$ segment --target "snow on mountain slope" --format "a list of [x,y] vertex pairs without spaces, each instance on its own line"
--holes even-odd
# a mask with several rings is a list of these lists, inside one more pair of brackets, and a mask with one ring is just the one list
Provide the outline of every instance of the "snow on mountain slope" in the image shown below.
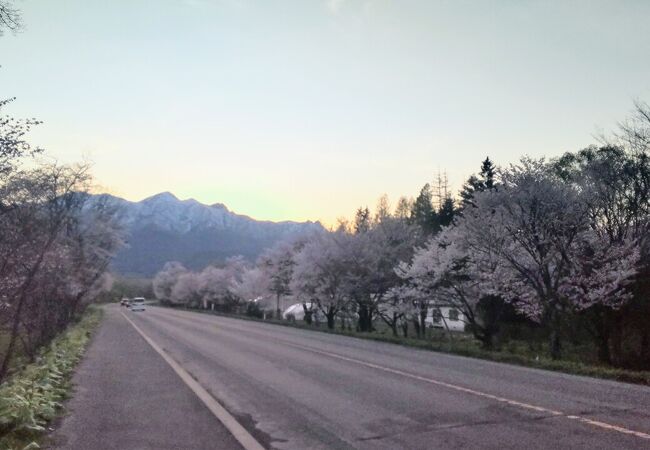
[[325,230],[319,222],[281,222],[259,221],[230,211],[222,204],[206,205],[192,199],[180,200],[167,191],[137,202],[132,202],[107,194],[93,195],[89,202],[105,202],[116,207],[120,221],[125,228],[128,245],[117,254],[112,267],[117,273],[140,276],[152,276],[168,261],[179,261],[189,268],[198,269],[212,263],[218,263],[231,256],[241,255],[253,260],[265,249],[279,240]]

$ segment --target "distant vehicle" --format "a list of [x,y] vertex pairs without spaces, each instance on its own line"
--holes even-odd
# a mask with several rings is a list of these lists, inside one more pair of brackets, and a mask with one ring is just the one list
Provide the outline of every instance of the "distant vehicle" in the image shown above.
[[123,306],[124,306],[128,307],[129,305],[129,299],[125,298],[124,298],[120,301],[120,305]]
[[130,307],[131,311],[144,311],[145,309],[145,303],[144,305],[145,299],[142,297],[135,297],[130,303]]

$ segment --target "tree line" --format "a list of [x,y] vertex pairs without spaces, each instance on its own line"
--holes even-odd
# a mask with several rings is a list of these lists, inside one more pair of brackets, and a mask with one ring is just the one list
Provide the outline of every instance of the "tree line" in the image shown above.
[[[115,211],[100,202],[86,202],[93,182],[87,164],[63,165],[45,160],[42,149],[31,146],[26,139],[28,132],[41,122],[33,119],[21,120],[5,114],[0,117],[0,381],[6,378],[17,357],[33,359],[41,347],[49,342],[72,321],[76,319],[86,306],[111,281],[107,269],[113,255],[121,242],[120,231],[115,219]],[[0,114],[14,100],[0,100]]]
[[340,221],[336,229],[276,244],[251,264],[238,257],[194,274],[176,262],[168,263],[153,281],[156,297],[174,304],[233,312],[256,311],[258,298],[273,299],[275,314],[280,315],[280,299],[289,296],[303,307],[305,322],[312,323],[316,315],[323,317],[330,329],[339,326],[370,333],[381,323],[397,334],[426,337],[426,316],[443,304],[461,311],[467,329],[486,349],[498,349],[514,326],[517,336],[547,340],[545,347],[552,358],[562,358],[565,343],[589,341],[601,363],[640,369],[650,369],[650,264],[648,239],[650,230],[650,107],[637,101],[633,115],[610,137],[603,137],[600,144],[550,160],[525,157],[508,167],[498,167],[487,157],[476,174],[471,176],[454,198],[443,176],[424,186],[415,199],[401,197],[393,209],[384,195],[373,212],[360,207],[352,221]]

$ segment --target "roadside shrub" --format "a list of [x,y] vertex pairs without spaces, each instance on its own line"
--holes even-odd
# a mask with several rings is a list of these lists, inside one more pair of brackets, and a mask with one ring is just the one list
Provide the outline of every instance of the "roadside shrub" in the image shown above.
[[264,316],[264,312],[256,302],[248,302],[246,306],[246,310],[245,314],[250,317],[263,318]]
[[40,448],[35,442],[45,429],[46,424],[56,417],[61,407],[61,401],[66,398],[70,387],[69,379],[74,368],[79,361],[94,329],[101,319],[101,311],[92,307],[79,322],[51,342],[39,355],[34,362],[15,374],[0,386],[0,449]]

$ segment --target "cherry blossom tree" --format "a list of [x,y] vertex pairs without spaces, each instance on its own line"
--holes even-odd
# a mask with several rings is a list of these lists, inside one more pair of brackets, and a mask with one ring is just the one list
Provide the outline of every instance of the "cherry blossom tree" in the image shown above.
[[[588,329],[598,343],[600,360],[606,363],[613,362],[609,344],[613,341],[615,359],[620,359],[623,328],[631,333],[636,328],[642,342],[646,342],[640,353],[650,355],[650,322],[636,319],[650,314],[650,303],[642,290],[643,281],[650,273],[650,196],[650,159],[642,150],[644,136],[650,134],[640,126],[640,117],[632,122],[626,122],[627,141],[630,148],[610,144],[602,147],[590,147],[575,153],[567,153],[554,162],[554,170],[568,183],[583,191],[592,235],[583,242],[583,254],[594,256],[583,260],[587,263],[576,271],[573,289],[583,307],[589,325]],[[634,277],[631,287],[627,282],[618,282],[619,277],[625,280]],[[628,274],[634,265],[637,275]]]
[[[40,123],[35,119],[16,119],[7,115],[1,115],[0,122],[0,332],[8,336],[8,345],[0,350],[0,381],[6,376],[19,342],[27,355],[34,356],[38,347],[46,343],[65,327],[101,289],[106,288],[108,264],[115,250],[122,242],[109,209],[83,211],[91,181],[88,165],[71,165],[46,164],[33,160],[25,164],[28,159],[42,152],[40,148],[32,147],[27,140],[29,130]],[[16,29],[19,25],[19,13],[9,2],[0,1],[0,35],[3,28]],[[0,100],[1,113],[13,99]]]
[[196,275],[195,282],[198,295],[201,299],[204,309],[212,306],[220,310],[226,312],[231,312],[236,311],[241,302],[248,299],[241,297],[238,292],[238,289],[241,285],[243,275],[247,269],[246,263],[241,256],[228,258],[222,267],[207,266],[201,273]]
[[401,284],[401,279],[394,269],[399,263],[410,260],[413,254],[414,248],[420,237],[420,231],[417,226],[409,225],[406,221],[391,217],[385,217],[380,221],[375,223],[367,233],[354,235],[354,245],[350,246],[355,253],[351,269],[353,275],[352,298],[356,300],[359,317],[359,328],[363,331],[370,331],[372,327],[372,320],[375,314],[390,326],[395,334],[397,324],[402,318],[395,308],[395,300],[387,295],[391,289]]
[[173,261],[167,263],[163,266],[162,270],[157,273],[152,282],[154,294],[159,301],[163,302],[172,302],[172,291],[180,276],[186,273],[187,269],[179,262]]
[[303,247],[306,238],[289,241],[281,241],[269,249],[261,255],[258,261],[258,266],[262,268],[270,282],[269,291],[274,294],[276,301],[275,313],[277,318],[282,318],[280,303],[283,297],[291,295],[291,282],[295,265],[294,256]]
[[[430,298],[422,294],[417,288],[410,284],[404,283],[392,287],[386,294],[383,302],[379,310],[380,317],[391,327],[393,336],[397,336],[398,327],[402,331],[402,335],[406,338],[408,337],[408,325],[410,321],[413,325],[418,338],[423,337],[423,323],[421,314],[424,309],[424,318],[426,318],[430,304]],[[395,271],[399,274],[399,267]]]
[[312,237],[294,257],[295,264],[290,285],[291,290],[304,306],[306,315],[312,316],[314,306],[320,310],[326,316],[328,328],[333,329],[336,315],[349,301],[348,293],[346,289],[347,277],[349,276],[348,263],[350,256],[350,247],[351,235],[343,231],[333,233],[321,234]]
[[453,227],[447,228],[415,253],[412,263],[398,266],[397,273],[414,289],[415,297],[421,302],[420,309],[424,313],[427,300],[449,303],[462,311],[476,337],[488,347],[492,344],[493,330],[482,320],[478,312],[479,300],[488,295],[500,295],[514,304],[520,312],[548,327],[551,333],[551,355],[559,358],[561,321],[566,313],[585,309],[598,303],[617,308],[630,297],[625,288],[635,273],[639,255],[637,241],[633,239],[614,245],[603,230],[599,231],[590,219],[589,203],[586,192],[560,179],[551,166],[543,161],[524,159],[521,164],[501,173],[502,186],[495,190],[476,191]]
[[83,210],[90,179],[87,166],[42,165],[30,170],[18,170],[9,163],[0,184],[0,299],[5,313],[0,320],[0,325],[9,337],[8,346],[3,350],[0,379],[6,375],[19,339],[27,355],[34,355],[34,351],[63,329],[83,308],[84,303],[89,301],[105,284],[105,275],[108,264],[120,241],[108,210],[85,214]]
[[[447,227],[437,236],[430,239],[424,247],[417,250],[410,264],[403,263],[396,268],[396,273],[407,282],[409,289],[402,295],[408,295],[418,311],[419,327],[424,327],[424,321],[430,308],[436,304],[446,304],[461,311],[474,336],[488,348],[492,347],[492,330],[479,318],[478,307],[481,296],[481,282],[488,268],[482,254],[469,251],[467,240],[459,227]],[[482,267],[482,271],[476,271],[476,267]]]
[[70,314],[75,314],[79,305],[86,304],[95,299],[100,292],[106,291],[112,282],[112,277],[109,272],[109,267],[116,252],[125,244],[122,227],[119,222],[117,209],[105,199],[88,204],[86,194],[79,194],[84,196],[84,203],[80,211],[80,218],[67,231],[67,247],[69,248],[72,265],[70,272],[73,276],[69,283],[76,287],[71,308]]
[[200,287],[200,275],[190,271],[179,274],[171,290],[170,301],[175,305],[179,305],[196,308],[202,303],[203,297]]
[[[561,180],[544,160],[523,159],[520,165],[512,167],[501,174],[502,185],[495,191],[480,192],[475,195],[475,206],[467,208],[456,225],[470,254],[469,277],[479,280],[481,288],[488,294],[497,293],[513,303],[517,309],[528,317],[544,324],[550,331],[550,347],[552,358],[560,357],[560,337],[562,321],[567,312],[587,307],[595,301],[616,304],[626,297],[619,294],[635,271],[634,267],[638,258],[633,245],[613,247],[590,227],[589,210],[584,191]],[[611,295],[604,297],[584,294],[591,289],[587,286],[599,286]]]
[[256,300],[265,296],[270,292],[270,280],[267,273],[259,267],[252,267],[250,268],[245,268],[241,275],[239,280],[235,281],[232,291],[236,296],[245,301],[249,301]]

